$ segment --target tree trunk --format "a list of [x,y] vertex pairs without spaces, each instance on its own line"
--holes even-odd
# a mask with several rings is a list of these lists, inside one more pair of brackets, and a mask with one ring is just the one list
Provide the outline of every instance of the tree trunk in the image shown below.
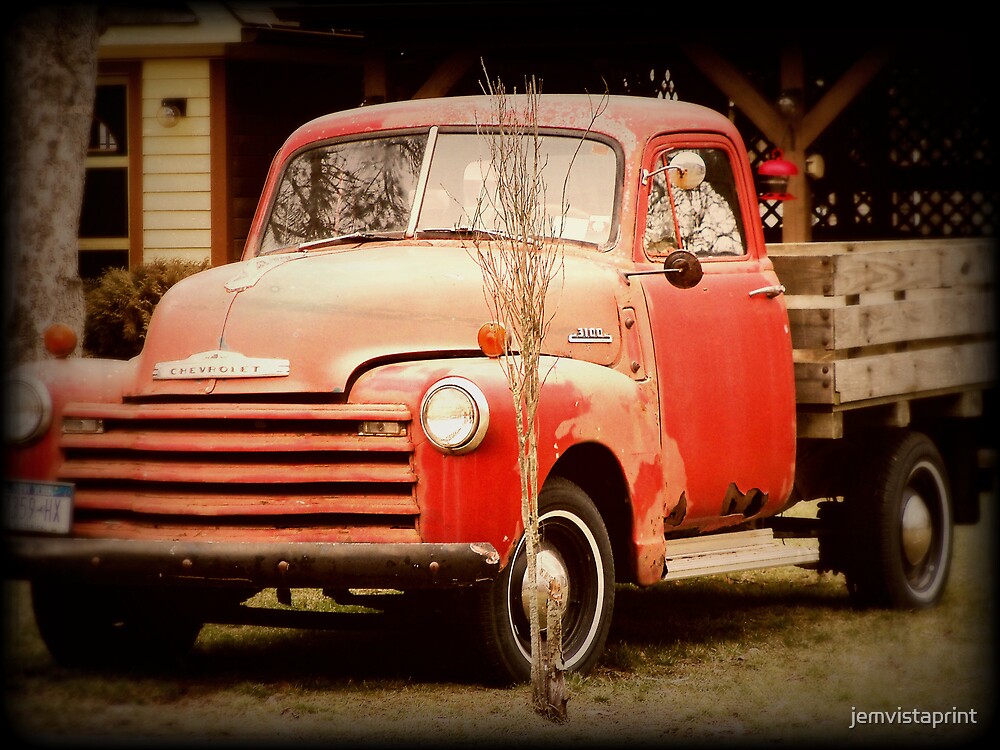
[[551,578],[546,602],[547,612],[547,626],[542,648],[544,681],[545,717],[557,722],[566,721],[568,717],[567,704],[569,699],[562,656],[562,616],[564,592],[559,581]]
[[82,338],[85,311],[82,286],[78,271],[78,237],[87,151],[95,97],[98,41],[101,31],[97,5],[44,6],[18,15],[5,32],[6,116],[4,143],[5,176],[4,187],[5,255],[4,324],[8,364],[45,357],[41,333],[54,322],[66,323]]

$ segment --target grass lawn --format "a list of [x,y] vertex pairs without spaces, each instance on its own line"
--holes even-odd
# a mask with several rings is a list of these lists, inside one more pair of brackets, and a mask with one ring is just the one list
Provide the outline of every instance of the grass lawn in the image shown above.
[[646,590],[619,586],[613,629],[605,656],[590,676],[570,676],[569,721],[556,725],[530,711],[528,686],[500,689],[479,685],[466,657],[447,628],[353,633],[209,625],[204,628],[189,663],[165,675],[91,674],[56,667],[35,631],[24,584],[7,584],[5,621],[6,721],[11,737],[29,744],[299,746],[335,747],[551,744],[555,746],[800,745],[951,745],[973,741],[991,731],[995,706],[993,509],[987,506],[985,520],[975,527],[957,527],[953,575],[941,606],[922,612],[858,611],[851,607],[841,578],[792,567],[663,583]]

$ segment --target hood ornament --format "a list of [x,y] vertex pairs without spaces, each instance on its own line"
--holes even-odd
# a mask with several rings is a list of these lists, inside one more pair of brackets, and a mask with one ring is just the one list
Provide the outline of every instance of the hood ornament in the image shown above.
[[269,271],[275,267],[304,256],[302,255],[280,254],[278,255],[253,258],[238,265],[238,273],[225,284],[226,292],[239,292],[252,287]]

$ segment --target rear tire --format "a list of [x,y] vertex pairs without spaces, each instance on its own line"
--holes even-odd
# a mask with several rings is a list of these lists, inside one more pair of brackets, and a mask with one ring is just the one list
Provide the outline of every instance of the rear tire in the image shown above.
[[[553,478],[545,483],[539,498],[540,543],[568,581],[567,603],[561,619],[564,670],[584,673],[591,669],[602,654],[611,624],[615,589],[614,566],[610,541],[603,520],[587,494],[575,484],[562,478]],[[486,666],[490,679],[504,683],[524,682],[530,679],[530,621],[522,597],[522,586],[525,576],[527,554],[523,535],[512,552],[507,566],[489,588],[481,592],[478,604],[479,628],[484,646]]]
[[877,447],[871,445],[854,492],[847,500],[849,548],[850,552],[846,573],[849,591],[856,605],[902,609],[923,609],[936,605],[943,594],[950,571],[953,533],[952,501],[948,477],[940,452],[928,437],[917,432],[899,431],[890,433],[887,441]]
[[87,668],[102,667],[160,667],[173,665],[190,651],[202,627],[201,621],[191,614],[178,598],[158,589],[74,584],[48,580],[31,582],[33,612],[42,638],[55,660],[62,666]]

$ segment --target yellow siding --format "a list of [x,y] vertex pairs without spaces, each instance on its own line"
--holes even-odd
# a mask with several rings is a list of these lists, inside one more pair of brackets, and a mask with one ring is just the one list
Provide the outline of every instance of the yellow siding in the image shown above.
[[146,257],[146,261],[161,260],[177,260],[193,262],[200,262],[205,259],[203,254],[197,251],[189,250],[160,250],[153,253],[147,253]]
[[210,148],[210,140],[208,135],[196,136],[191,135],[185,138],[175,138],[155,137],[149,138],[145,145],[144,152],[147,157],[169,155],[188,154],[197,149],[196,153],[208,152]]
[[[146,261],[158,258],[180,258],[197,261],[211,258],[210,85],[209,62],[204,59],[165,59],[146,61],[143,66],[142,83],[143,187],[143,256]],[[173,128],[165,128],[157,122],[156,116],[163,98],[183,98],[187,100],[186,114]]]
[[144,230],[145,246],[147,255],[166,249],[171,250],[190,250],[197,253],[199,247],[203,246],[207,247],[210,237],[209,230],[187,229],[172,229],[154,229]]
[[210,196],[203,192],[177,192],[162,191],[154,193],[146,195],[145,212],[170,211],[199,211],[208,212],[210,208]]

